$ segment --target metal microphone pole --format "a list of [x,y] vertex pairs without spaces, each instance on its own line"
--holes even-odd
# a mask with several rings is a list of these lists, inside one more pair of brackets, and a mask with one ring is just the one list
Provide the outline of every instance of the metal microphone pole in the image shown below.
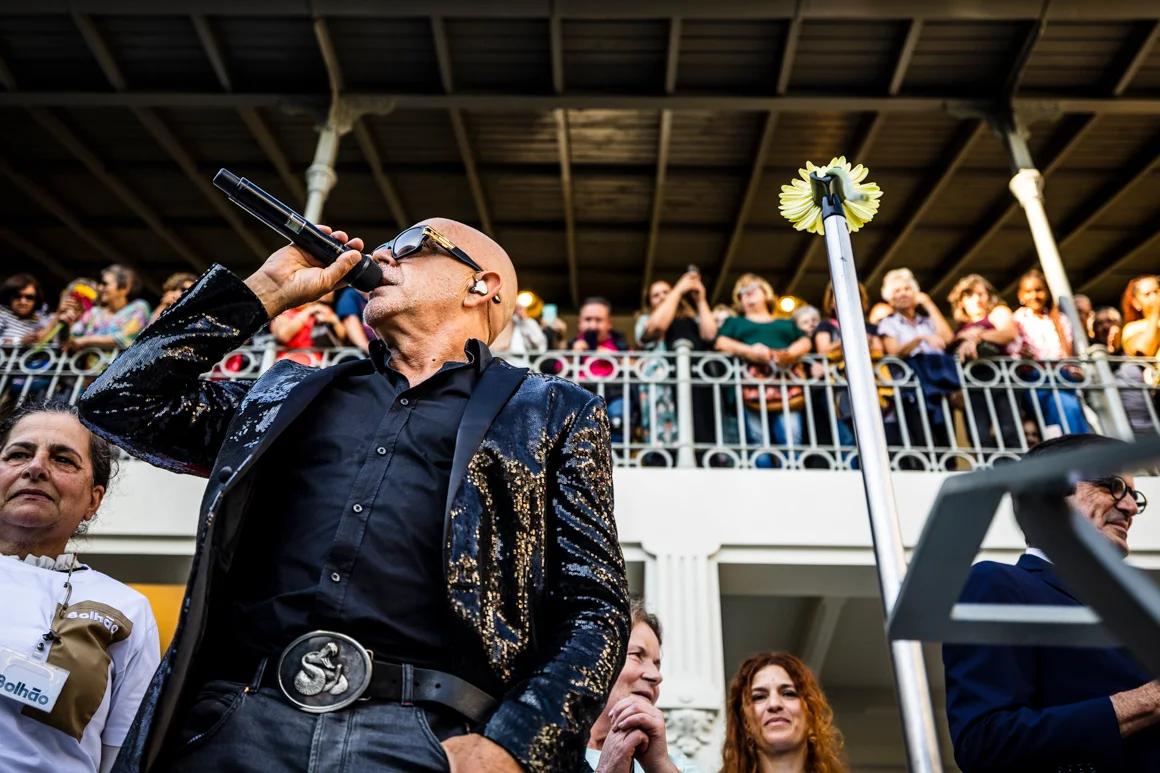
[[[876,382],[867,343],[867,336],[848,225],[843,208],[845,194],[839,176],[814,172],[809,178],[815,201],[821,208],[830,270],[837,309],[860,464],[866,496],[876,563],[885,616],[889,618],[906,571],[906,562],[891,475],[891,469]],[[929,686],[920,641],[890,641],[890,649],[908,756],[910,770],[925,773],[941,773],[942,766]]]

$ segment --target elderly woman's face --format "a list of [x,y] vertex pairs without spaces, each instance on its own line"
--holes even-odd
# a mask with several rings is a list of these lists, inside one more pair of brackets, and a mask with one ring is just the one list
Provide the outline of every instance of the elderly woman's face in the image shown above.
[[795,323],[799,330],[807,334],[812,336],[820,323],[820,313],[811,309],[798,314],[795,318]]
[[94,515],[104,493],[103,486],[94,486],[89,432],[76,418],[68,414],[46,412],[30,414],[16,423],[0,451],[0,529],[6,542],[15,541],[29,545],[63,545],[81,523]]
[[907,311],[915,306],[918,288],[913,282],[902,279],[897,279],[887,289],[886,301],[897,311]]

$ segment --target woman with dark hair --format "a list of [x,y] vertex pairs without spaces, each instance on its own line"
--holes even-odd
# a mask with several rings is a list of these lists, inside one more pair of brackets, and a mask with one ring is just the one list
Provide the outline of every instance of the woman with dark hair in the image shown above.
[[[832,282],[827,282],[823,295],[822,318],[812,333],[813,347],[819,357],[828,360],[828,366],[816,361],[813,365],[811,376],[821,379],[828,371],[832,380],[835,376],[844,376],[844,356],[842,346],[842,337]],[[826,445],[833,443],[833,428],[829,419],[831,411],[836,412],[837,443],[844,447],[853,447],[855,443],[851,403],[848,388],[840,386],[832,388],[835,396],[832,402],[825,386],[813,386],[810,390],[815,403],[814,410],[819,444]],[[869,310],[869,297],[863,284],[859,283],[858,288],[867,335],[867,344],[872,358],[881,358],[883,354],[882,344],[877,334],[877,327],[865,319]]]
[[43,293],[39,282],[31,274],[21,273],[8,277],[0,287],[0,344],[16,345],[33,342],[48,321],[41,311],[43,300]]
[[722,773],[762,773],[774,770],[798,773],[841,773],[847,770],[842,754],[843,743],[841,735],[833,723],[833,712],[811,670],[796,656],[784,652],[767,652],[753,655],[743,663],[730,685],[726,710],[726,735],[724,744]]
[[140,291],[141,282],[137,272],[128,266],[113,263],[103,271],[98,285],[99,303],[84,313],[71,328],[70,337],[63,346],[73,350],[86,347],[113,348],[127,348],[150,320],[150,308],[147,302],[137,297]]
[[[692,267],[673,284],[660,279],[645,287],[642,309],[634,324],[635,343],[642,349],[653,352],[673,352],[677,341],[686,339],[697,350],[710,349],[718,331],[717,322],[708,304],[708,297],[699,272]],[[665,379],[665,364],[663,360],[645,358],[643,365],[646,377],[639,388],[640,422],[647,444],[668,445],[676,442],[678,418],[674,389],[669,385],[648,384],[649,379]],[[711,388],[693,387],[692,417],[695,443],[710,443],[713,439],[714,399]]]
[[[1009,347],[1012,354],[1041,362],[1049,363],[1073,356],[1073,333],[1067,318],[1056,309],[1044,276],[1040,270],[1032,269],[1020,277],[1017,296],[1022,306],[1013,313],[1018,335]],[[1040,388],[1028,393],[1033,403],[1028,409],[1034,413],[1036,403],[1042,416],[1046,437],[1075,433],[1087,433],[1089,429],[1078,394],[1073,390],[1065,390],[1059,382],[1067,378],[1068,368],[1053,368],[1055,388]],[[1057,428],[1049,432],[1045,430],[1051,427]]]
[[110,770],[160,659],[157,625],[147,599],[136,591],[79,561],[66,547],[73,536],[83,532],[99,508],[111,477],[112,447],[81,424],[73,407],[62,404],[25,403],[0,422],[0,595],[5,599],[4,623],[0,628],[0,664],[9,680],[19,677],[23,686],[0,692],[0,769],[97,773]]

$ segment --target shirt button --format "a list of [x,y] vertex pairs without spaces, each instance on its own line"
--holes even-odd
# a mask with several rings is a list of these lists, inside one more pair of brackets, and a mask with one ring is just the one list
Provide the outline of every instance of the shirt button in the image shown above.
[[409,405],[409,401],[410,402],[408,398],[401,398],[399,402],[400,402],[401,405],[405,406]]
[[335,572],[330,575],[331,580],[335,582],[340,582],[341,578],[340,574],[336,572]]
[[385,447],[380,446],[376,450],[379,455],[384,455],[388,452],[387,451]]
[[363,506],[360,504],[355,504],[353,507],[353,511],[357,513],[361,513],[363,510]]

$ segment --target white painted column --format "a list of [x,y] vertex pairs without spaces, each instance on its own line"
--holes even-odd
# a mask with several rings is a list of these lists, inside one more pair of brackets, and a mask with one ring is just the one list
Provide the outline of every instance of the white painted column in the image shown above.
[[680,534],[672,534],[656,544],[647,541],[643,546],[647,556],[645,570],[645,606],[660,619],[663,634],[662,671],[664,679],[658,704],[665,712],[669,744],[696,762],[705,770],[720,769],[720,752],[723,735],[724,684],[720,585],[716,558],[717,545],[680,545]]
[[[1109,364],[1107,350],[1100,346],[1089,346],[1085,327],[1076,310],[1072,296],[1072,290],[1044,207],[1042,174],[1035,168],[1024,167],[1018,169],[1009,182],[1009,188],[1023,209],[1027,219],[1041,268],[1049,289],[1070,323],[1076,356],[1088,356],[1095,366],[1097,376],[1102,386],[1102,417],[1105,422],[1104,432],[1131,442],[1134,436]],[[1012,158],[1017,161],[1023,155],[1029,158],[1024,138],[1014,132],[1009,132],[1008,147],[1023,145],[1019,153],[1012,152]]]

